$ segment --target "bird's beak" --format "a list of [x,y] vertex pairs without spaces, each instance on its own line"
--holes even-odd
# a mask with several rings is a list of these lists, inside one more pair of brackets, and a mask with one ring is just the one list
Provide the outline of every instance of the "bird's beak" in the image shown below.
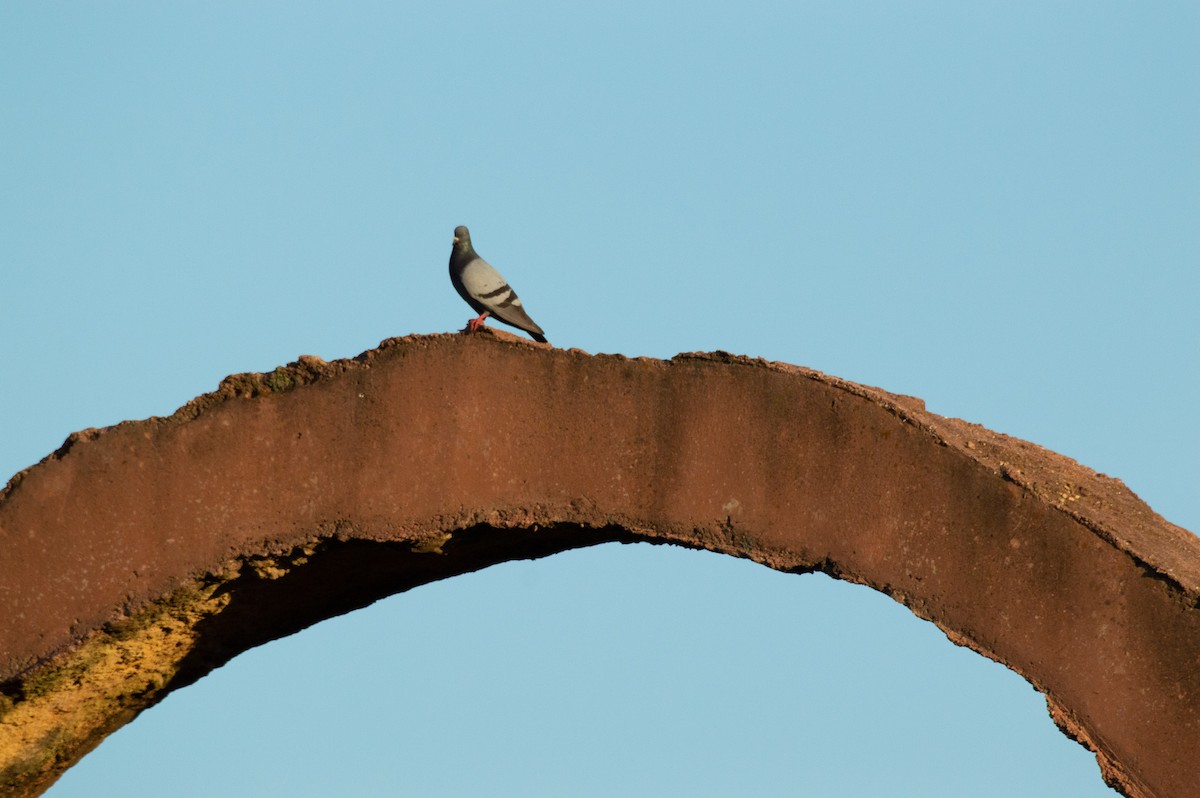
[[460,239],[459,238],[458,236],[454,236],[453,238],[453,242],[456,243],[458,243]]

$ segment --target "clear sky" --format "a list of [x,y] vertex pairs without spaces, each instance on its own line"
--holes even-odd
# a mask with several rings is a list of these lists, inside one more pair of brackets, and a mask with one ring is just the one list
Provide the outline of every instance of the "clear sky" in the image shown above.
[[[1200,5],[1193,2],[636,3],[69,3],[3,2],[0,17],[0,480],[46,456],[73,430],[168,413],[233,372],[268,370],[304,354],[350,357],[393,335],[459,330],[470,315],[445,273],[454,226],[470,225],[478,251],[505,274],[554,345],[635,356],[719,349],[803,365],[926,400],[930,409],[1033,441],[1121,479],[1168,520],[1200,531],[1200,47]],[[882,595],[817,576],[785,576],[744,561],[663,547],[610,546],[500,567],[418,589],[250,652],[121,729],[61,780],[50,796],[605,795],[1110,796],[1091,754],[1056,731],[1038,694],[1015,674],[962,648]]]

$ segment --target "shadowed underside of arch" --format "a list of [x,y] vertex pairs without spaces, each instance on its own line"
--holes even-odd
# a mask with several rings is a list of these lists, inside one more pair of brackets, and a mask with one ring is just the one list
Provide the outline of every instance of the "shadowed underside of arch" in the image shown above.
[[355,359],[328,363],[310,357],[267,374],[236,375],[172,415],[73,434],[59,451],[12,479],[0,502],[0,795],[36,795],[105,736],[163,697],[247,649],[408,588],[494,564],[612,541],[670,543],[746,557],[780,570],[824,572],[883,591],[963,644],[1014,669],[1046,695],[1052,716],[1063,731],[1096,752],[1105,780],[1129,796],[1200,796],[1194,767],[1200,752],[1200,540],[1154,514],[1119,482],[1039,447],[924,410],[922,402],[791,366],[716,353],[681,355],[668,362],[556,350],[491,332],[392,339]]

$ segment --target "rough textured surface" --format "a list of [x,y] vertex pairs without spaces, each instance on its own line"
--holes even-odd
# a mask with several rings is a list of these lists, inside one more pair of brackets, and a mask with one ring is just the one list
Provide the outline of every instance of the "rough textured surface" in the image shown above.
[[664,542],[725,552],[791,572],[818,570],[883,591],[944,630],[950,639],[1007,665],[1044,693],[1058,726],[1096,752],[1105,778],[1128,796],[1200,796],[1200,540],[1158,517],[1119,482],[1031,444],[925,411],[922,402],[791,366],[716,353],[681,355],[669,362],[553,350],[499,332],[393,339],[352,360],[327,363],[310,357],[267,374],[235,375],[170,416],[76,433],[53,455],[12,479],[0,503],[0,795],[35,795],[107,734],[158,700],[247,648],[410,587],[494,564],[612,540]]

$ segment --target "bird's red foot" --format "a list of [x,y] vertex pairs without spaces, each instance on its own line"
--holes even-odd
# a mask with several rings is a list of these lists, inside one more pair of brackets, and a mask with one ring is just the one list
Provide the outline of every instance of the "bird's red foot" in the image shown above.
[[485,326],[485,320],[489,314],[485,312],[477,318],[473,319],[468,322],[468,331],[473,332]]

